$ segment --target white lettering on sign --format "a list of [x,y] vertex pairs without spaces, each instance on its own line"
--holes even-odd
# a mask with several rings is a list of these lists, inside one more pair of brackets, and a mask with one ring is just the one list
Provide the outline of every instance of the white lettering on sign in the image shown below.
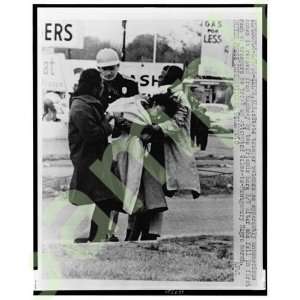
[[47,21],[42,24],[41,32],[42,36],[42,46],[47,47],[73,48],[83,48],[83,32],[82,23],[75,21]]

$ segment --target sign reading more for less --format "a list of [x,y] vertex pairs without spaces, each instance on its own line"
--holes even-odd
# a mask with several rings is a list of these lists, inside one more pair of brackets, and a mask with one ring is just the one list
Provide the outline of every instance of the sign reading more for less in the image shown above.
[[46,21],[41,23],[41,39],[43,47],[50,47],[71,48],[83,48],[83,23],[76,21],[59,21]]

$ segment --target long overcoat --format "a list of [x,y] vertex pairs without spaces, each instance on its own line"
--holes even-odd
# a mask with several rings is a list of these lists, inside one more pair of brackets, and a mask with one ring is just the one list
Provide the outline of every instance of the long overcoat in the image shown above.
[[[68,134],[70,153],[70,157],[74,167],[73,174],[70,185],[70,201],[74,204],[89,204],[89,199],[93,202],[97,202],[105,200],[114,199],[114,195],[109,187],[99,178],[107,178],[109,174],[104,174],[109,170],[102,168],[104,160],[109,161],[111,157],[103,157],[103,155],[109,156],[108,137],[112,133],[112,128],[104,116],[105,108],[103,104],[97,99],[89,95],[84,95],[73,98],[70,110],[69,121],[69,130]],[[97,174],[95,174],[95,168]]]

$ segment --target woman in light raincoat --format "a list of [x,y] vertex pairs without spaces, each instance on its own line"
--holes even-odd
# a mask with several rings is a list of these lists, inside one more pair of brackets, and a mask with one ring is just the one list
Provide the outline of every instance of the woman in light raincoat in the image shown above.
[[[177,190],[190,190],[195,198],[200,195],[200,187],[199,180],[189,138],[189,111],[187,106],[180,98],[180,93],[167,91],[167,93],[160,93],[152,98],[153,105],[148,111],[152,117],[150,121],[147,117],[140,124],[138,119],[142,116],[147,116],[147,112],[141,104],[132,104],[139,106],[140,110],[130,109],[129,102],[120,108],[119,112],[123,112],[123,116],[136,124],[137,123],[145,127],[132,126],[130,131],[133,136],[138,132],[139,137],[127,139],[125,148],[134,150],[134,154],[128,154],[128,152],[117,151],[119,155],[118,161],[121,178],[129,192],[127,198],[125,191],[124,203],[127,203],[123,209],[131,215],[127,232],[126,240],[138,240],[140,232],[142,240],[151,239],[155,239],[161,234],[162,218],[162,212],[168,209],[165,196],[172,196]],[[146,156],[143,145],[150,145],[149,155]],[[135,111],[139,111],[138,116],[132,117]],[[136,98],[132,103],[139,103]],[[117,110],[111,108],[111,111],[117,112]],[[155,121],[155,115],[160,117]],[[126,208],[128,203],[132,205]]]

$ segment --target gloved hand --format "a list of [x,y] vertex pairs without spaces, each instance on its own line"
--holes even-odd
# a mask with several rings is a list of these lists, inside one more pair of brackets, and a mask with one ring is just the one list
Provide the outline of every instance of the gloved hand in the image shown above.
[[148,143],[152,142],[151,141],[152,136],[148,133],[142,133],[140,137],[140,139],[142,142],[144,147],[146,148],[148,144]]
[[150,100],[150,96],[146,94],[141,94],[140,93],[139,98],[143,106],[147,108],[148,106],[149,108]]
[[122,114],[118,114],[120,115],[114,115],[114,118],[116,123],[116,127],[121,130],[128,132],[130,131],[132,123],[123,117]]
[[153,141],[154,139],[158,139],[163,137],[163,133],[160,127],[161,126],[155,125],[146,125],[142,131],[141,136],[145,135],[147,142]]
[[105,118],[107,122],[110,122],[114,117],[114,115],[109,113],[110,112],[106,112],[105,114]]

